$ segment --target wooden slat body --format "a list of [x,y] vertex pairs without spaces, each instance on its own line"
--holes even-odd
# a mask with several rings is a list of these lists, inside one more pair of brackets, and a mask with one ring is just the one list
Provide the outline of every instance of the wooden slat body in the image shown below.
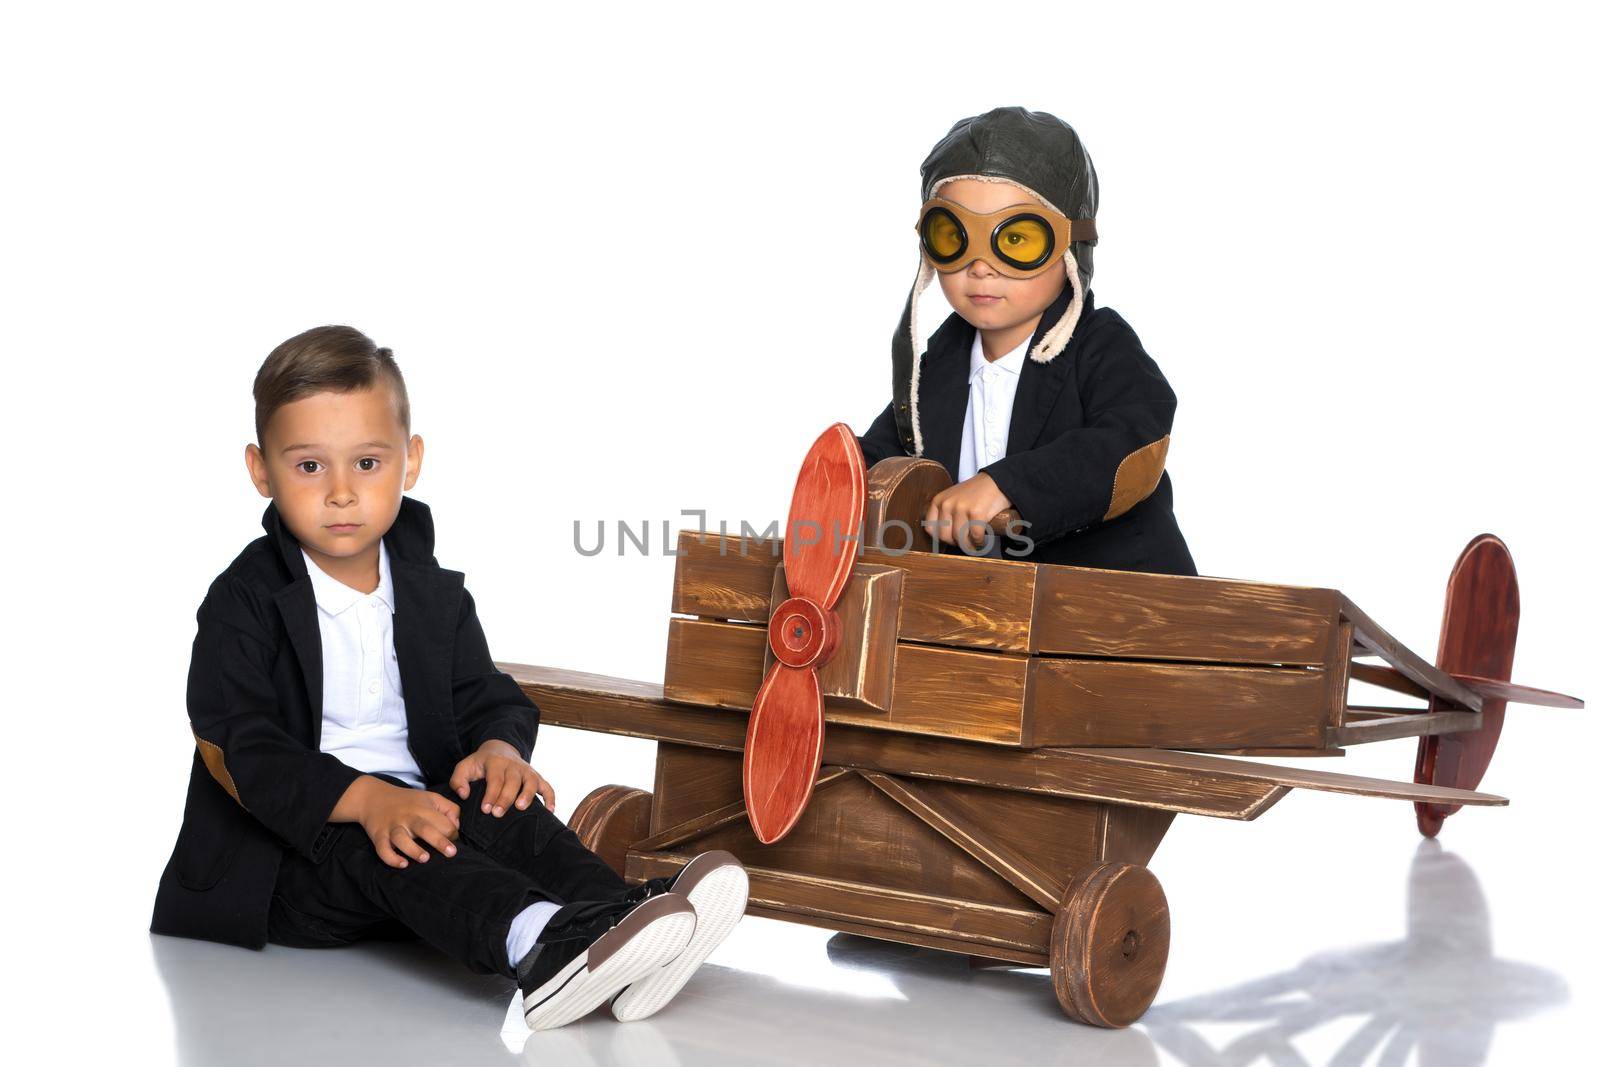
[[[1024,743],[1024,708],[1026,704],[1028,658],[903,643],[894,646],[893,697],[885,711],[863,710],[851,702],[828,700],[825,713],[826,721],[872,725],[885,730],[962,738],[1014,746]],[[675,617],[670,623],[664,689],[668,699],[682,703],[749,711],[762,680],[768,646],[765,627]]]
[[1241,664],[1322,666],[1326,661],[1330,632],[1337,622],[1337,594],[1332,590],[1230,580],[1041,565],[1038,569],[1038,596],[1030,650],[1039,653],[1131,659],[1173,660]]
[[1198,748],[1271,747],[1314,747],[1324,743],[1327,710],[1324,671],[1314,668],[1157,663],[1047,657],[1031,658],[1028,703],[1024,713],[1027,743],[1044,746],[1137,746]]
[[[915,552],[899,554],[868,548],[858,558],[860,562],[895,567],[904,571],[898,636],[905,641],[1022,653],[1030,652],[1028,638],[1033,612],[1035,567],[1030,564]],[[680,535],[671,609],[676,614],[735,622],[766,623],[769,619],[774,576],[781,558],[782,541],[683,531]]]
[[[1344,702],[1344,673],[1323,666],[1340,648],[1336,594],[1328,590],[1062,567],[939,554],[868,549],[857,563],[868,583],[848,588],[839,610],[846,621],[844,651],[821,669],[827,720],[1018,747],[1151,745],[1197,749],[1323,750]],[[672,609],[698,617],[671,619],[664,690],[671,701],[747,711],[772,660],[763,628],[772,604],[784,594],[778,541],[685,532],[681,537]],[[891,573],[902,579],[889,596],[868,591]],[[853,630],[849,620],[877,606],[877,616]],[[866,690],[889,685],[886,703]],[[897,626],[889,621],[885,605],[898,607]]]
[[[1217,579],[1067,567],[939,553],[897,553],[869,547],[858,556],[859,562],[900,568],[906,572],[899,636],[904,641],[1033,654],[1245,664],[1322,666],[1328,654],[1329,634],[1338,621],[1338,594],[1332,590]],[[765,623],[770,614],[773,574],[781,557],[781,541],[686,531],[680,533],[672,612],[725,621]]]
[[[886,711],[864,710],[853,701],[827,700],[826,721],[1020,747],[1144,745],[1197,748],[1314,748],[1324,744],[1329,695],[1321,669],[1018,656],[900,642],[894,647],[893,694]],[[750,709],[767,664],[766,630],[754,625],[676,618],[670,621],[664,689],[668,699],[687,704],[742,710]]]
[[[903,640],[1017,652],[1211,662],[1316,665],[1323,662],[1329,630],[1336,620],[1336,594],[1330,590],[1228,580],[1063,567],[931,553],[894,553],[868,548],[858,558],[863,562],[904,569],[908,575],[900,629]],[[672,609],[676,613],[732,621],[765,622],[769,615],[772,575],[781,556],[781,541],[685,531],[681,535]]]

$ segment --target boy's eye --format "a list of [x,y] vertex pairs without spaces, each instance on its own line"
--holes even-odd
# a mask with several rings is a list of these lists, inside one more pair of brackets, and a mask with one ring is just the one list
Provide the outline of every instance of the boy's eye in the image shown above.
[[315,473],[315,470],[306,468],[314,468],[319,466],[318,461],[312,460],[304,460],[297,463],[297,468],[301,469],[303,473],[310,474]]
[[964,249],[966,241],[965,233],[957,220],[948,212],[941,208],[933,208],[924,218],[922,226],[922,237],[929,254],[937,260],[946,262],[957,256]]
[[376,469],[378,461],[375,457],[364,457],[357,461],[358,468],[364,472],[369,472]]
[[996,247],[1004,250],[1007,257],[1018,264],[1029,264],[1040,263],[1053,252],[1053,236],[1047,225],[1036,217],[1022,216],[1011,220],[1002,225],[996,234]]

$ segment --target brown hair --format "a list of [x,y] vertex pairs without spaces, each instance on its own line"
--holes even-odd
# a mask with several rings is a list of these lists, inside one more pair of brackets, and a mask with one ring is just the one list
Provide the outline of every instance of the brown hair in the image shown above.
[[253,384],[257,445],[264,448],[264,431],[275,411],[287,404],[322,391],[349,392],[373,387],[382,378],[393,388],[399,418],[409,437],[410,429],[409,401],[404,380],[389,348],[376,346],[366,335],[350,326],[332,325],[313,328],[282,342],[270,353],[258,371]]

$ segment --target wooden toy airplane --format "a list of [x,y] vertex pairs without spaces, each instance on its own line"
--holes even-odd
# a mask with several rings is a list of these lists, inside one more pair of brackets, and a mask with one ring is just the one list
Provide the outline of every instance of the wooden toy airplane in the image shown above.
[[[1504,544],[1488,534],[1469,542],[1450,575],[1437,661],[1423,661],[1336,590],[1068,567],[937,551],[920,524],[929,499],[951,481],[938,463],[889,459],[866,471],[852,432],[838,423],[819,437],[801,468],[783,541],[686,531],[679,539],[664,685],[502,663],[540,707],[544,723],[659,740],[654,791],[607,785],[583,799],[571,821],[583,841],[633,881],[670,873],[707,848],[734,851],[751,872],[751,912],[1013,964],[1049,967],[1060,1007],[1077,1021],[1116,1028],[1137,1020],[1154,1000],[1164,972],[1170,933],[1166,896],[1146,865],[1177,812],[1252,821],[1294,787],[1413,801],[1420,831],[1431,838],[1460,807],[1505,805],[1505,798],[1477,791],[1500,734],[1507,701],[1582,708],[1581,700],[1509,682],[1519,611],[1516,575]],[[1349,744],[1419,737],[1414,783],[1237,760],[1229,756],[1339,756]],[[1427,703],[1376,707],[1347,703],[1353,678]]]

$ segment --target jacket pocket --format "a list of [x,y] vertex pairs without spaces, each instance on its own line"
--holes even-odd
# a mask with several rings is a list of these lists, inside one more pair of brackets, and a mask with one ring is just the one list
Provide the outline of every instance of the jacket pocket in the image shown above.
[[172,860],[175,875],[182,886],[193,891],[206,891],[218,883],[231,867],[239,847],[243,828],[238,825],[240,818],[248,818],[225,791],[210,775],[197,753],[191,775],[183,824],[180,829]]
[[179,883],[190,890],[203,891],[211,889],[228,872],[237,849],[236,845],[219,850],[211,850],[194,848],[184,849],[180,842],[176,872]]

